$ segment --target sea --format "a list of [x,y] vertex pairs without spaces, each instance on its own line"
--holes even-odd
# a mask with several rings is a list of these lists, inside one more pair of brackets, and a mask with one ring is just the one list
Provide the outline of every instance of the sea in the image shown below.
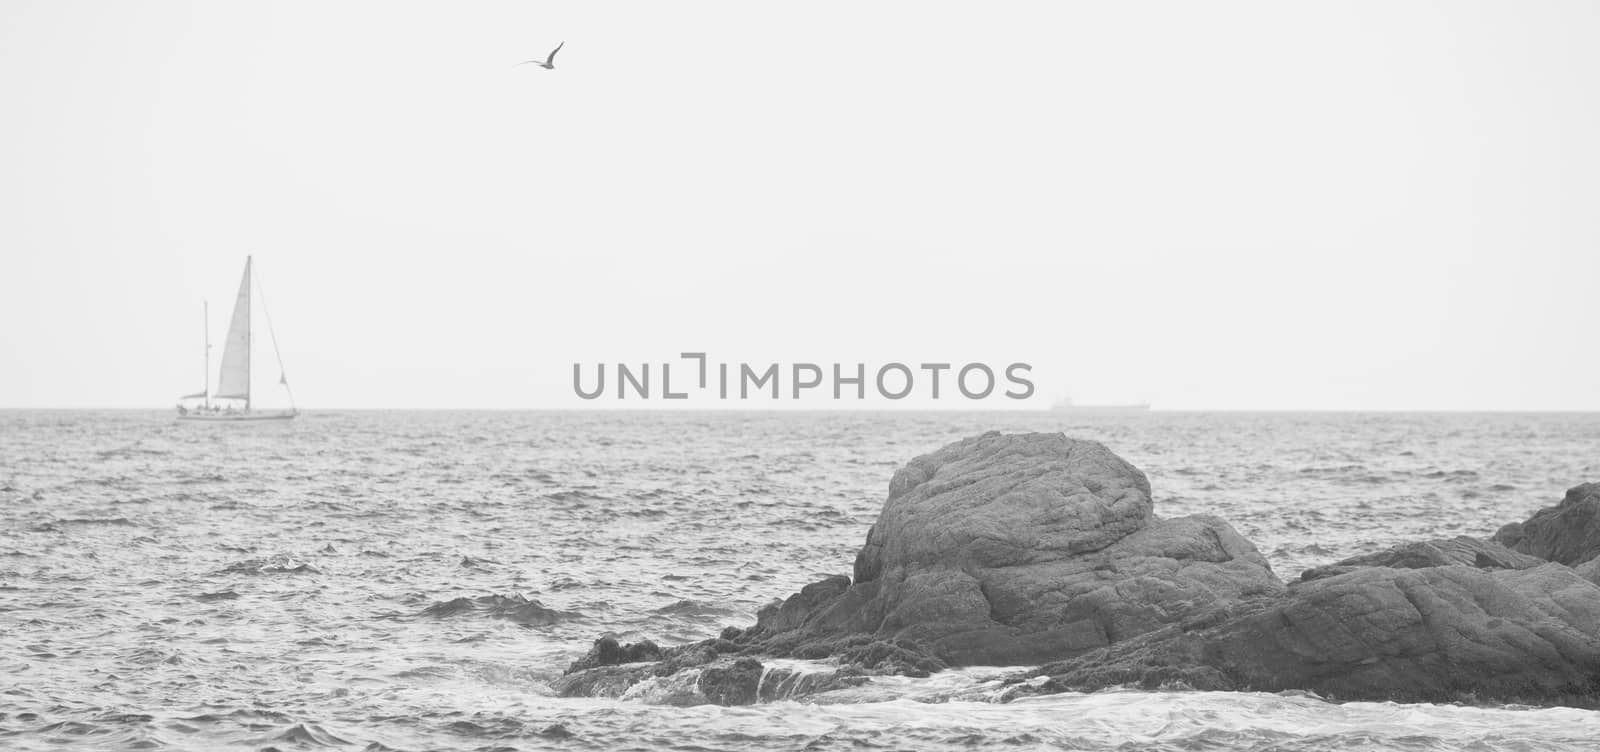
[[591,412],[309,411],[285,424],[192,424],[156,411],[0,411],[0,750],[1185,750],[1594,750],[1600,747],[1600,712],[1557,707],[1328,701],[1314,694],[1117,690],[1010,700],[1001,683],[1017,668],[972,667],[918,679],[887,676],[855,689],[744,707],[680,706],[647,686],[620,699],[557,698],[549,685],[602,634],[678,645],[751,623],[757,608],[827,574],[848,573],[896,470],[911,458],[984,431],[1050,431],[1102,442],[1150,476],[1157,515],[1218,514],[1256,544],[1280,577],[1403,541],[1486,534],[1558,501],[1569,486],[1600,479],[1600,414],[1186,413],[1103,415],[1039,412]]

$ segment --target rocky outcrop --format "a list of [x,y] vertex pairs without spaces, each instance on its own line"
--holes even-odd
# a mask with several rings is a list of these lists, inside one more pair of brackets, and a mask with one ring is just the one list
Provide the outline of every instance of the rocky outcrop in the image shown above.
[[1600,589],[1565,566],[1548,563],[1531,569],[1487,571],[1459,564],[1408,570],[1374,566],[1297,585],[1267,607],[1199,630],[1174,629],[1076,661],[1046,666],[1036,673],[1052,677],[1042,691],[1080,690],[1127,684],[1149,687],[1172,684],[1204,689],[1271,691],[1291,689],[1312,690],[1333,698],[1439,702],[1465,700],[1594,704],[1600,685]]
[[1261,613],[1224,626],[1207,650],[1210,662],[1226,668],[1242,687],[1269,689],[1307,688],[1333,696],[1421,700],[1467,697],[1518,699],[1588,695],[1600,677],[1600,590],[1563,566],[1548,564],[1534,569],[1485,571],[1458,565],[1412,570],[1376,568],[1300,587]]
[[[558,694],[645,697],[667,704],[743,704],[858,685],[874,674],[925,675],[953,665],[1043,665],[1014,687],[1015,695],[1125,685],[1230,690],[1312,690],[1334,698],[1416,701],[1486,700],[1597,705],[1600,697],[1600,483],[1573,488],[1561,504],[1501,530],[1492,541],[1467,537],[1406,544],[1309,570],[1291,587],[1279,582],[1255,547],[1219,518],[1202,515],[1173,519],[1156,517],[1146,476],[1099,444],[1050,434],[1001,435],[989,432],[915,459],[894,475],[881,513],[855,560],[854,577],[830,576],[762,609],[750,629],[729,628],[714,639],[663,650],[647,642],[626,646],[604,637],[555,684]],[[803,670],[770,664],[780,658],[831,660],[836,670]]]
[[[989,432],[915,459],[894,475],[883,509],[856,558],[853,578],[835,575],[759,611],[756,625],[691,647],[710,666],[719,654],[836,660],[854,673],[923,675],[956,665],[1032,665],[1078,655],[1169,625],[1206,620],[1252,599],[1270,598],[1284,589],[1258,551],[1224,521],[1206,515],[1167,520],[1154,516],[1149,483],[1144,474],[1096,442],[1073,440],[1059,434],[1003,435]],[[630,648],[601,642],[560,683],[578,694],[640,680],[683,657],[669,650],[654,667],[607,668]],[[749,693],[711,693],[734,701]]]
[[1044,667],[1035,673],[1051,678],[1033,691],[1085,690],[1128,683],[1147,687],[1171,684],[1207,689],[1271,691],[1306,688],[1335,698],[1413,701],[1505,701],[1600,706],[1600,559],[1590,547],[1599,483],[1573,487],[1560,505],[1539,511],[1529,521],[1504,526],[1492,542],[1468,537],[1407,544],[1306,571],[1299,582],[1257,610],[1232,614],[1213,624],[1167,629],[1081,658]]
[[1257,550],[1222,520],[1204,515],[1164,521],[1153,515],[1149,483],[1141,472],[1096,442],[1073,440],[1059,434],[1002,435],[990,432],[915,459],[894,475],[884,507],[856,558],[853,581],[838,576],[810,585],[780,605],[764,610],[747,639],[765,641],[774,647],[827,645],[843,637],[861,636],[923,652],[948,665],[1027,665],[1065,658],[1210,612],[1242,599],[1271,596],[1283,588]]
[[1600,556],[1600,483],[1587,483],[1569,489],[1559,505],[1541,509],[1525,522],[1508,524],[1494,534],[1494,541],[1512,550],[1570,566],[1576,566]]

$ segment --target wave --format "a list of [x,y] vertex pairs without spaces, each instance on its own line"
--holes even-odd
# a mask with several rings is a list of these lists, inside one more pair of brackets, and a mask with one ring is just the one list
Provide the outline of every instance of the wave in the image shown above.
[[288,555],[279,554],[263,558],[253,558],[233,563],[222,569],[220,573],[256,575],[285,574],[320,574],[323,572],[311,564]]
[[338,737],[315,723],[297,723],[276,734],[254,740],[258,743],[263,742],[287,742],[295,744],[328,747],[349,745],[351,741]]
[[683,617],[716,616],[720,617],[739,616],[745,615],[734,609],[706,603],[690,599],[684,599],[669,605],[654,609],[651,613]]
[[134,527],[139,525],[125,517],[86,517],[82,518],[61,518],[38,524],[30,529],[34,532],[59,532],[66,528],[74,526],[95,526]]

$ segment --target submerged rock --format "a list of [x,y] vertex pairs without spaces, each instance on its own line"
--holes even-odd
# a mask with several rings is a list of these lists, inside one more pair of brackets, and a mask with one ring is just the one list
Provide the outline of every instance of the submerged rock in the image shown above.
[[548,726],[538,732],[540,736],[556,739],[567,739],[572,738],[576,735],[568,729],[563,724],[557,723]]
[[547,607],[537,600],[520,595],[506,596],[493,594],[474,598],[459,597],[448,601],[434,603],[422,611],[422,615],[434,617],[451,617],[464,614],[476,614],[508,620],[526,626],[546,625],[582,617],[580,613],[563,611]]

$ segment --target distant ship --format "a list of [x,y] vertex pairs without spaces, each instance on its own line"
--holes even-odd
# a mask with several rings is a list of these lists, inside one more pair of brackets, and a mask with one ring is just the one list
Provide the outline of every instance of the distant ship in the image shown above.
[[1054,403],[1049,410],[1053,412],[1089,413],[1098,414],[1117,414],[1140,413],[1148,412],[1150,407],[1149,403],[1106,405],[1082,405],[1074,404],[1071,398],[1064,398]]
[[[217,422],[290,420],[298,414],[285,376],[282,372],[282,363],[268,313],[267,323],[280,373],[279,383],[287,394],[290,407],[286,410],[253,410],[251,396],[251,310],[252,290],[251,259],[248,255],[225,342],[216,393],[211,392],[208,385],[201,392],[184,395],[177,406],[178,420]],[[203,384],[209,383],[209,355],[210,347],[208,310],[203,303],[205,326],[205,367]]]

